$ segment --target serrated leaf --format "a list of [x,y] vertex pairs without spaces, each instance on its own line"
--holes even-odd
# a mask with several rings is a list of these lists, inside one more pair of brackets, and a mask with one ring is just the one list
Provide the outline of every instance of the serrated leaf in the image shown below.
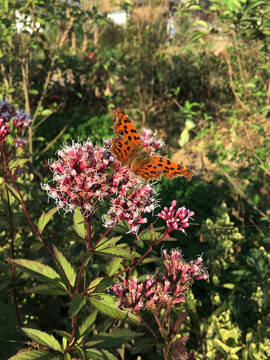
[[108,276],[107,276],[103,278],[101,282],[99,282],[99,283],[95,289],[95,292],[99,293],[100,292],[101,292],[105,290],[110,286],[113,284],[113,279],[112,279]]
[[103,277],[99,277],[95,279],[90,283],[90,284],[87,289],[90,289],[87,291],[91,292],[94,292],[99,283],[105,278]]
[[47,224],[53,216],[57,211],[58,210],[57,207],[51,209],[47,212],[43,212],[38,221],[37,226],[38,229],[41,234],[43,230]]
[[119,237],[106,238],[102,239],[95,248],[95,250],[100,251],[102,249],[104,249],[115,245],[122,237],[123,236],[117,236]]
[[72,298],[71,303],[71,305],[69,313],[70,316],[73,317],[78,314],[78,313],[83,307],[86,303],[86,300],[83,295],[79,294],[75,294]]
[[112,258],[112,259],[108,265],[107,268],[108,276],[112,276],[113,275],[118,271],[121,266],[123,259],[121,258],[114,257],[116,258]]
[[139,324],[141,322],[140,321],[139,317],[131,313],[127,313],[127,312],[118,308],[116,303],[113,297],[109,295],[105,294],[93,294],[89,299],[90,303],[98,310],[102,313],[112,318],[118,319],[124,321],[135,324]]
[[63,289],[52,284],[40,284],[42,285],[38,285],[30,289],[27,289],[23,292],[28,293],[42,294],[53,295],[66,295],[69,293]]
[[55,332],[56,333],[61,336],[61,337],[67,339],[65,340],[70,340],[71,334],[65,331],[61,330],[54,330]]
[[28,274],[42,281],[51,283],[63,289],[67,289],[65,285],[62,281],[60,276],[59,275],[54,269],[47,265],[45,265],[37,261],[28,260],[24,259],[12,259],[8,258],[10,259],[6,259],[9,263],[13,264]]
[[85,221],[83,216],[79,208],[80,207],[77,207],[74,212],[73,219],[74,228],[76,232],[81,238],[85,239],[86,237],[87,232],[86,231]]
[[18,192],[13,185],[5,182],[5,186],[8,187],[8,188],[13,196],[14,197],[21,202],[20,196]]
[[101,251],[95,251],[95,253],[101,255],[101,256],[114,257],[120,257],[125,259],[129,259],[131,256],[130,252],[126,249],[124,249],[118,246],[114,246],[104,249],[99,250]]
[[54,354],[49,351],[45,350],[25,350],[27,351],[20,352],[13,356],[8,359],[11,360],[59,360],[59,356],[58,354]]
[[26,328],[21,328],[21,330],[25,332],[26,335],[34,341],[41,345],[46,346],[52,349],[58,351],[62,351],[61,346],[57,339],[54,336],[42,331],[36,329]]
[[92,337],[90,341],[86,342],[85,346],[89,346],[94,347],[98,349],[107,349],[114,348],[112,349],[118,348],[132,340],[136,338],[144,335],[144,333],[140,333],[134,332],[130,330],[120,329],[115,330],[109,333],[103,333],[96,336]]
[[138,264],[138,266],[146,264],[160,260],[159,258],[153,257],[148,257],[150,258],[145,258],[141,260]]
[[117,360],[119,359],[112,354],[106,350],[87,349],[86,350],[85,348],[85,352],[87,356],[87,359],[96,360]]
[[79,328],[79,336],[78,343],[81,338],[81,340],[86,337],[87,337],[90,332],[92,329],[97,316],[97,313],[99,313],[95,310],[87,317]]
[[58,249],[53,245],[53,249],[55,256],[59,263],[62,267],[72,287],[75,285],[76,277],[76,273],[74,269],[70,263]]

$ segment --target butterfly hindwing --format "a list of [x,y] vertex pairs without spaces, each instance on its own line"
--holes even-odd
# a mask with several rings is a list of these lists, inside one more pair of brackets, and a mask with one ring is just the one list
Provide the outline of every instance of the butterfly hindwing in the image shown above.
[[124,137],[126,139],[132,144],[140,148],[142,148],[142,144],[141,139],[135,127],[128,116],[127,116],[123,110],[119,109],[113,111],[113,113],[117,118],[116,122],[115,123],[112,128],[113,128],[115,133],[120,135]]
[[117,160],[121,162],[124,166],[129,165],[130,160],[135,151],[135,150],[131,143],[127,140],[119,136],[112,139],[112,143],[110,151],[114,154]]
[[134,172],[135,174],[136,175],[142,178],[147,182],[152,179],[159,179],[163,173],[161,169],[153,163],[152,162],[148,162],[144,164],[138,169]]
[[157,156],[152,156],[151,159],[155,165],[161,169],[164,176],[169,178],[172,179],[175,177],[180,176],[185,176],[189,181],[193,175],[192,171],[170,160]]

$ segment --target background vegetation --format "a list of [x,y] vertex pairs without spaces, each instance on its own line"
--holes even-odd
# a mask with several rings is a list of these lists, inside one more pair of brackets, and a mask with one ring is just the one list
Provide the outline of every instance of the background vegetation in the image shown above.
[[[190,168],[195,174],[189,184],[182,177],[173,180],[163,179],[157,185],[161,199],[161,206],[166,206],[174,199],[195,212],[195,221],[186,238],[175,233],[176,242],[167,243],[170,248],[181,247],[187,259],[203,252],[210,276],[210,284],[195,284],[188,308],[197,307],[190,314],[181,330],[182,335],[189,334],[188,350],[194,349],[198,359],[218,357],[222,359],[270,359],[269,277],[269,209],[270,141],[269,137],[270,97],[270,6],[267,1],[245,0],[151,2],[140,5],[132,1],[121,4],[130,15],[125,26],[118,26],[112,22],[90,2],[32,0],[11,2],[2,0],[0,11],[0,96],[30,113],[34,121],[28,136],[28,160],[17,179],[32,217],[38,219],[42,211],[51,209],[39,183],[48,181],[51,177],[47,164],[64,141],[90,138],[101,145],[103,138],[112,136],[110,110],[120,107],[134,120],[138,129],[148,128],[157,129],[159,134],[167,143],[166,155]],[[1,179],[1,234],[0,357],[5,360],[24,347],[25,338],[18,330],[18,323],[13,301],[11,266],[4,259],[11,256],[10,220],[4,183]],[[18,271],[16,286],[21,322],[26,327],[33,327],[49,332],[55,329],[67,330],[71,325],[66,321],[69,305],[66,297],[25,294],[26,289],[35,285],[34,280]],[[40,259],[45,265],[49,260],[47,252],[38,246],[36,237],[26,220],[21,207],[12,199],[12,210],[15,229],[15,258]],[[46,229],[48,244],[54,244],[65,254],[69,254],[76,267],[80,259],[80,244],[74,240],[74,231],[69,217],[56,214],[57,220]],[[122,359],[151,359],[152,352],[144,349],[140,340],[135,339],[133,343],[126,346]],[[108,319],[104,329],[104,317],[98,315],[95,331],[107,330],[116,325]],[[87,278],[94,280],[102,271],[102,263],[95,263]],[[174,18],[174,36],[170,37],[167,30],[169,16]],[[153,271],[154,265],[150,263],[144,272]]]

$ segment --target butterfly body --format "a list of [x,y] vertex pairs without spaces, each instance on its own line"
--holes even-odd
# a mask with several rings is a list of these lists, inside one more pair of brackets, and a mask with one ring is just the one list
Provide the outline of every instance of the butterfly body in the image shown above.
[[116,115],[117,119],[113,127],[114,131],[118,136],[112,139],[111,151],[115,156],[117,160],[121,162],[123,166],[129,166],[136,175],[142,178],[147,182],[152,179],[158,179],[163,175],[172,179],[177,176],[185,176],[189,181],[192,176],[192,172],[188,169],[174,162],[159,156],[150,156],[148,149],[143,149],[142,141],[135,127],[123,110],[118,109],[112,112]]

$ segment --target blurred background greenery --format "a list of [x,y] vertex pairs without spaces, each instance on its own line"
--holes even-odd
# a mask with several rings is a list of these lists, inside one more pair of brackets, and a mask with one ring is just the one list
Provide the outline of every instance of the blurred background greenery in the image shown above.
[[[195,212],[194,223],[187,231],[187,236],[174,234],[177,241],[166,244],[168,248],[181,247],[186,258],[191,258],[203,252],[211,280],[209,284],[197,284],[190,296],[190,308],[196,307],[181,333],[191,335],[186,345],[189,350],[194,349],[199,358],[244,359],[270,359],[269,276],[269,209],[270,141],[269,137],[270,97],[270,5],[268,1],[245,0],[173,1],[141,0],[120,2],[100,1],[28,0],[12,2],[1,0],[0,15],[0,96],[31,114],[33,122],[28,138],[29,160],[18,180],[32,216],[37,219],[42,211],[51,208],[39,184],[50,179],[47,160],[53,158],[63,142],[91,137],[94,143],[102,144],[102,139],[112,136],[110,110],[120,107],[131,117],[139,130],[146,128],[156,129],[167,144],[165,155],[191,169],[195,173],[190,184],[183,178],[163,179],[157,184],[161,206],[168,206],[173,199]],[[17,331],[16,313],[13,306],[10,267],[3,259],[11,255],[6,193],[1,179],[1,233],[0,358],[6,359],[22,347],[23,336]],[[18,293],[22,324],[46,330],[68,328],[67,315],[68,306],[65,297],[46,297],[41,295],[25,294],[24,290],[35,284],[29,276],[18,275]],[[11,200],[16,232],[16,257],[49,261],[48,255],[39,245],[15,200]],[[49,243],[56,243],[79,267],[82,245],[76,241],[69,216],[58,215],[56,222],[48,227],[46,234]],[[138,339],[133,346],[127,346],[124,359],[136,359],[139,354],[145,359],[151,359],[151,354]],[[102,264],[92,263],[89,269],[89,281],[102,273]],[[103,231],[97,216],[95,229],[99,234]],[[153,271],[155,266],[148,264],[142,273]],[[101,316],[95,330],[104,325],[104,320]],[[108,330],[114,321],[110,319],[106,323]]]

